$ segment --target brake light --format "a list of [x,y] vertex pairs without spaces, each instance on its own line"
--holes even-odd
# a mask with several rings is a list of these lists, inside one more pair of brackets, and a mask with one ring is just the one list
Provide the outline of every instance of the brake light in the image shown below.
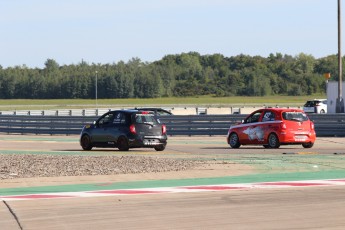
[[149,114],[149,111],[144,111],[142,112],[140,113],[142,114]]
[[162,125],[162,134],[166,134],[166,125]]
[[136,134],[136,132],[135,125],[133,124],[131,125],[130,125],[129,129],[132,134]]

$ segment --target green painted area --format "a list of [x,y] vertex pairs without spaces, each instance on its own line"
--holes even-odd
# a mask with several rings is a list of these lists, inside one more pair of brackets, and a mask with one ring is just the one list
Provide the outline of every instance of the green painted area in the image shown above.
[[156,180],[146,181],[124,182],[109,183],[87,184],[72,185],[52,186],[32,187],[12,188],[0,189],[0,195],[4,196],[11,195],[37,194],[44,193],[69,192],[77,192],[86,191],[103,190],[126,189],[157,188],[155,187],[172,187],[187,186],[208,185],[233,184],[266,182],[289,181],[315,180],[336,179],[340,179],[345,178],[345,170],[333,170],[329,171],[321,171],[313,172],[295,173],[261,174],[256,174],[237,176],[233,176],[210,178],[181,179],[177,180]]
[[36,136],[38,137],[28,136],[9,136],[7,137],[1,137],[0,140],[7,141],[19,141],[17,142],[24,141],[37,141],[56,142],[67,142],[71,143],[76,142],[74,143],[79,143],[79,138],[73,137],[68,138],[50,137]]

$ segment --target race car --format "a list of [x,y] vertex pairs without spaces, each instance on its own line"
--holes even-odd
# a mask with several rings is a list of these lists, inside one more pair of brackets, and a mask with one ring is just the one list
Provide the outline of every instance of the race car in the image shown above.
[[303,110],[298,109],[270,108],[266,108],[264,109],[260,109],[255,111],[249,115],[239,124],[234,125],[229,128],[227,136],[227,142],[231,148],[238,148],[242,145],[262,145],[266,148],[278,148],[282,145],[299,144],[306,148],[310,148],[313,146],[316,139],[316,135],[313,122],[308,117]]

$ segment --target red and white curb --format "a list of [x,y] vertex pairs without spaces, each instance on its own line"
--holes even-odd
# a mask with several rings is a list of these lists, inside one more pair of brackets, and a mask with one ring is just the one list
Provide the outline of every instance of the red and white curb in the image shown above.
[[204,185],[192,186],[170,187],[153,188],[133,189],[125,189],[103,190],[92,191],[76,192],[70,192],[48,193],[36,194],[16,195],[0,196],[0,200],[5,201],[21,200],[44,199],[70,198],[93,197],[117,196],[128,195],[160,194],[165,193],[209,192],[214,191],[240,190],[257,189],[277,189],[281,188],[302,187],[329,186],[345,186],[345,178],[343,179],[321,180],[290,181],[272,182],[249,183],[237,184]]

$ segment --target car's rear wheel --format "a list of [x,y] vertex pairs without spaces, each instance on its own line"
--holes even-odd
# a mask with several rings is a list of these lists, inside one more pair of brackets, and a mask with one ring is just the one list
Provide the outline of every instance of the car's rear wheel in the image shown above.
[[229,143],[230,147],[235,148],[239,148],[241,144],[240,143],[238,136],[236,133],[231,133],[231,134],[229,138]]
[[83,135],[81,139],[81,146],[83,150],[91,150],[93,147],[91,141],[91,137],[90,139],[89,135]]
[[269,148],[278,148],[280,147],[280,143],[278,138],[276,134],[272,133],[268,136],[268,144]]
[[325,112],[325,110],[323,109],[319,112],[322,114],[326,113]]
[[122,151],[128,151],[129,149],[129,145],[127,139],[124,137],[122,136],[118,138],[117,145],[119,150]]
[[304,143],[301,145],[305,148],[309,148],[313,147],[314,143],[312,142],[307,142],[309,143]]
[[162,144],[164,145],[159,145],[154,147],[155,150],[157,151],[161,151],[165,150],[166,144]]

